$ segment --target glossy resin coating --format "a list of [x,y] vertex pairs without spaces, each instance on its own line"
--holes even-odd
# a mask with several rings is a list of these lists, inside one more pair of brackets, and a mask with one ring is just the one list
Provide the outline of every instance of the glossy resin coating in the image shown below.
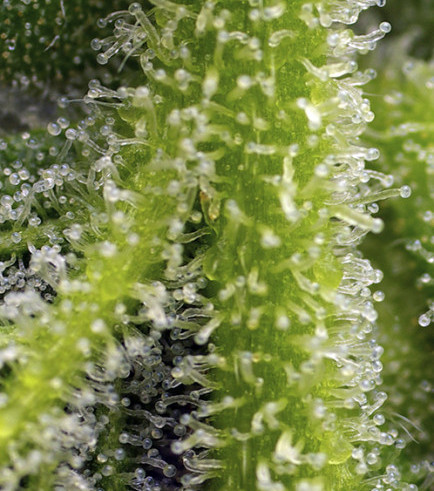
[[83,100],[87,112],[81,121],[53,120],[45,130],[5,137],[0,143],[2,169],[0,263],[1,335],[0,454],[0,487],[7,489],[75,489],[319,491],[386,489],[416,490],[395,461],[406,442],[396,421],[380,410],[388,397],[382,386],[382,348],[377,341],[377,313],[373,302],[382,300],[382,293],[369,290],[384,276],[358,250],[364,235],[384,229],[374,203],[390,197],[410,197],[406,181],[393,188],[393,176],[373,167],[380,154],[374,139],[370,145],[360,139],[374,116],[362,87],[376,76],[373,70],[358,70],[357,55],[370,52],[391,28],[386,21],[366,34],[356,35],[345,26],[356,22],[360,11],[384,2],[371,0],[275,1],[248,0],[192,1],[151,0],[152,8],[137,3],[106,18],[115,35],[93,43],[98,63],[105,66],[117,54],[137,62],[136,73],[117,89],[93,79]]

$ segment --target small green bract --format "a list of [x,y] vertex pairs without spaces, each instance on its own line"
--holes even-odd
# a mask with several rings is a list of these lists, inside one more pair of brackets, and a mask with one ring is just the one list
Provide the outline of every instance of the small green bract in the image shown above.
[[[35,1],[4,1],[0,11],[3,40],[0,95],[13,94],[17,103],[0,137],[0,490],[284,491],[427,490],[432,486],[432,450],[429,431],[432,414],[432,374],[428,373],[430,333],[434,318],[433,109],[434,72],[425,50],[409,51],[408,37],[396,35],[386,65],[370,54],[392,29],[388,21],[364,16],[365,33],[349,29],[364,10],[385,4],[382,0],[198,0],[152,0],[148,3]],[[35,101],[36,108],[19,114],[23,102]],[[86,94],[76,97],[86,77],[90,78]],[[95,26],[112,30],[108,36],[96,34]],[[58,110],[50,104],[59,95]]]

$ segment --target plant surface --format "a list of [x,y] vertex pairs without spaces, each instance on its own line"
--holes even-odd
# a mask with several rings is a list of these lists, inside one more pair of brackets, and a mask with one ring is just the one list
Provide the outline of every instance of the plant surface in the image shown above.
[[[121,72],[119,87],[90,80],[81,120],[64,97],[61,102],[64,112],[43,131],[36,122],[26,133],[5,133],[0,143],[2,173],[0,207],[1,298],[0,363],[0,489],[76,489],[320,491],[324,490],[430,489],[429,402],[432,382],[426,373],[427,329],[432,320],[433,182],[432,124],[425,105],[432,107],[433,74],[430,62],[409,60],[401,72],[393,61],[366,90],[379,94],[373,114],[364,86],[376,77],[373,68],[358,69],[359,55],[370,52],[391,28],[387,21],[365,34],[355,34],[345,26],[356,22],[360,11],[381,3],[373,0],[273,1],[235,0],[181,2],[152,0],[149,5],[134,4],[99,21],[114,26],[114,35],[93,41],[99,63],[106,66],[117,52],[123,55],[117,69],[131,59],[129,72]],[[55,42],[65,41],[40,73],[52,80],[76,70],[67,55],[77,32],[66,28],[103,5],[77,6],[69,17],[67,5],[5,2],[0,9],[8,40],[15,39],[13,17],[46,8],[44,28],[54,29],[50,18],[63,18],[66,26]],[[39,74],[37,65],[13,56],[23,40],[18,36],[6,59],[6,79]],[[395,197],[385,212],[386,248],[371,238],[364,247],[377,266],[362,256],[360,244],[368,233],[380,234],[384,225],[376,202]],[[407,282],[413,306],[402,313],[395,309],[403,297],[396,281]],[[373,304],[385,297],[375,287],[382,279],[387,296],[379,315]],[[64,49],[66,66],[56,60]]]

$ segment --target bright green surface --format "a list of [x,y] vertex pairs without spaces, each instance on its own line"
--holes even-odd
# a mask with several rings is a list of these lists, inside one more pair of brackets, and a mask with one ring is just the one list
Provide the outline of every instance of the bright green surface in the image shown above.
[[[139,465],[170,489],[171,467],[145,452],[145,437],[151,437],[168,462],[176,462],[174,482],[186,490],[330,491],[371,489],[377,485],[412,491],[407,482],[424,480],[423,473],[407,473],[405,457],[397,459],[407,432],[396,423],[391,408],[400,389],[394,378],[394,363],[401,354],[389,329],[382,338],[390,354],[386,355],[385,386],[392,396],[383,421],[380,408],[385,399],[377,339],[378,327],[370,290],[382,277],[356,249],[361,239],[369,231],[380,232],[381,224],[369,204],[401,193],[397,188],[387,189],[387,176],[363,174],[364,162],[376,160],[380,140],[384,157],[406,141],[396,143],[391,124],[409,116],[424,123],[417,135],[426,150],[431,132],[423,103],[412,103],[426,90],[418,85],[427,66],[421,65],[408,99],[396,113],[379,106],[377,120],[386,133],[371,132],[362,146],[358,138],[373,117],[360,86],[370,80],[372,74],[356,72],[355,51],[372,49],[389,27],[361,38],[341,29],[322,28],[336,20],[354,23],[358,12],[374,1],[262,2],[256,0],[182,3],[156,0],[148,16],[136,5],[116,23],[116,35],[104,58],[123,45],[125,53],[140,62],[133,88],[112,92],[93,82],[86,98],[92,119],[78,124],[79,133],[65,145],[68,129],[49,126],[51,133],[60,133],[58,149],[50,154],[49,143],[35,146],[32,153],[18,138],[5,138],[2,165],[21,158],[35,176],[32,185],[45,178],[46,191],[15,200],[17,185],[6,172],[2,191],[4,220],[0,237],[0,252],[6,261],[13,248],[21,259],[28,261],[26,247],[61,244],[62,252],[43,259],[33,251],[34,271],[56,291],[37,313],[27,305],[36,298],[12,293],[3,302],[1,347],[13,341],[19,347],[6,353],[0,414],[0,484],[15,489],[51,489],[59,478],[71,489],[73,480],[61,475],[66,468],[88,485],[121,490],[133,485]],[[65,405],[73,417],[90,407],[104,428],[90,433],[95,443],[77,434],[86,426],[66,419]],[[173,413],[158,405],[174,394],[179,408],[175,418],[185,433],[174,438],[170,428],[148,421],[158,413],[171,429]],[[416,207],[412,198],[395,206],[399,213],[408,213],[405,234],[419,236],[419,226],[409,220]],[[67,162],[75,173],[52,186],[53,166]],[[415,189],[426,201],[431,173],[424,182],[422,167],[415,170]],[[117,398],[129,393],[139,408],[126,410]],[[161,345],[169,348],[155,352],[164,361],[147,360],[147,348]],[[176,389],[167,391],[148,379],[161,377]],[[406,166],[398,168],[397,185],[407,184]],[[402,392],[408,392],[414,376],[404,377]],[[18,221],[14,213],[23,201],[27,205]],[[76,463],[79,447],[89,461]],[[118,449],[128,452],[125,460],[114,458]],[[37,216],[42,222],[32,229],[29,218]],[[151,391],[159,392],[151,402],[143,402]],[[137,444],[127,444],[130,436],[138,436]],[[46,152],[42,158],[34,160],[36,151]],[[399,221],[393,233],[402,234]],[[148,368],[161,365],[161,373]]]

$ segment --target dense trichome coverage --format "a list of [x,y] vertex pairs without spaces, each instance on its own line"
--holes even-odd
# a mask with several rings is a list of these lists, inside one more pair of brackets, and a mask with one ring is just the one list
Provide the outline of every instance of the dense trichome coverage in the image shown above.
[[23,86],[30,85],[48,89],[57,84],[68,81],[69,77],[78,78],[81,71],[95,67],[91,46],[98,45],[99,28],[107,24],[106,16],[114,10],[128,7],[128,0],[112,0],[108,3],[101,0],[75,0],[71,2],[64,0],[4,0],[0,8],[1,41],[0,56],[0,82],[8,81]]
[[5,489],[77,489],[318,491],[360,489],[416,489],[411,477],[403,476],[395,459],[406,444],[406,428],[380,409],[388,397],[382,387],[382,347],[376,342],[377,315],[373,302],[383,296],[369,290],[383,278],[357,248],[366,233],[382,231],[383,221],[372,216],[379,200],[411,194],[405,180],[395,189],[390,175],[364,166],[380,157],[378,149],[359,140],[373,115],[362,88],[376,75],[372,70],[358,71],[356,55],[370,51],[391,28],[386,21],[367,34],[357,35],[343,26],[355,23],[361,10],[384,2],[372,0],[320,1],[196,0],[186,5],[171,0],[152,0],[152,10],[137,3],[106,18],[114,27],[114,36],[92,43],[103,66],[117,53],[137,62],[136,72],[116,90],[92,79],[84,100],[86,115],[76,123],[61,117],[47,126],[48,136],[38,131],[4,137],[0,144],[3,174],[0,204],[1,303],[0,360],[0,488]]
[[412,187],[412,195],[406,202],[397,200],[389,202],[382,212],[388,226],[384,237],[370,238],[364,247],[368,253],[376,251],[372,256],[376,264],[380,264],[385,276],[383,287],[386,297],[379,310],[381,327],[379,338],[382,344],[387,347],[383,360],[384,367],[383,374],[384,386],[389,395],[387,407],[390,414],[404,429],[404,438],[412,442],[402,453],[402,460],[417,480],[426,481],[422,489],[429,489],[432,484],[432,460],[433,452],[432,417],[434,409],[432,398],[434,378],[431,366],[434,342],[432,331],[434,320],[434,235],[433,204],[434,200],[433,143],[433,127],[430,108],[434,105],[434,64],[405,55],[409,38],[403,35],[401,43],[397,45],[389,44],[386,50],[388,63],[379,73],[378,79],[371,85],[373,104],[377,117],[371,128],[365,135],[366,140],[377,145],[381,151],[381,157],[376,166],[393,174],[398,184],[405,182]]

